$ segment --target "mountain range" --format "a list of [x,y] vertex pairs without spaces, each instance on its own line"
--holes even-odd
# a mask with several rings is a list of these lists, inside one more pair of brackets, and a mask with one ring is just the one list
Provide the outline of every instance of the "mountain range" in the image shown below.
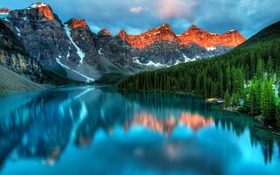
[[115,37],[106,28],[97,33],[92,32],[85,19],[77,19],[73,18],[64,23],[60,19],[53,11],[50,6],[41,2],[37,2],[24,9],[16,10],[11,10],[7,8],[0,9],[0,20],[1,30],[0,35],[1,41],[8,41],[1,43],[0,52],[0,65],[5,67],[38,83],[47,82],[51,79],[55,82],[59,82],[67,80],[72,80],[82,82],[92,82],[100,78],[105,75],[112,74],[129,75],[140,71],[172,66],[177,64],[215,56],[224,54],[247,40],[237,30],[231,30],[223,34],[215,34],[201,29],[193,24],[187,31],[180,35],[175,34],[169,25],[165,23],[158,27],[137,35],[131,35],[122,29]]
[[200,95],[206,97],[217,97],[224,98],[226,93],[236,94],[239,89],[244,89],[244,84],[249,87],[251,81],[254,81],[263,74],[267,74],[275,76],[275,82],[279,81],[280,73],[279,74],[280,62],[279,58],[280,52],[280,20],[262,30],[237,47],[227,53],[210,59],[186,63],[170,67],[152,71],[135,74],[124,79],[119,84],[119,90],[131,90],[135,91],[139,90],[144,91],[172,91],[187,92],[191,94]]

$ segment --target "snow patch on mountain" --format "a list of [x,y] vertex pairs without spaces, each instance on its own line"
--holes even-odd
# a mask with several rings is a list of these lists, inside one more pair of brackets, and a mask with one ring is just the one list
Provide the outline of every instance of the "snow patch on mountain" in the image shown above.
[[[89,83],[95,81],[94,79],[83,74],[73,69],[72,69],[66,65],[62,63],[60,59],[58,58],[56,58],[56,62],[61,66],[66,69],[71,70],[71,71],[76,73],[81,76],[85,78],[87,83]],[[59,57],[61,57],[60,55]]]
[[147,64],[144,65],[150,66],[159,67],[164,67],[168,65],[164,65],[160,63],[154,63],[154,62],[150,60]]
[[83,64],[83,61],[85,57],[85,55],[82,51],[75,43],[72,38],[70,28],[69,29],[68,25],[66,25],[65,28],[66,33],[71,42],[77,50],[77,54],[79,55],[80,59],[80,63]]
[[67,59],[69,59],[70,55],[70,54],[69,50],[67,54]]
[[216,47],[209,47],[205,49],[208,51],[213,51],[217,49]]
[[15,27],[17,32],[17,34],[20,38],[21,34],[20,31],[18,27]]
[[162,67],[168,67],[168,65],[166,65],[159,63],[155,63],[152,61],[151,60],[147,63],[141,63],[137,57],[134,57],[133,60],[134,63],[147,66]]
[[185,58],[184,62],[186,63],[187,62],[194,61],[196,59],[192,59],[188,58],[185,54],[183,54],[184,60]]
[[177,65],[181,63],[181,61],[177,60],[176,61],[174,65]]
[[102,53],[102,49],[101,47],[98,51],[99,56],[100,55],[105,55]]

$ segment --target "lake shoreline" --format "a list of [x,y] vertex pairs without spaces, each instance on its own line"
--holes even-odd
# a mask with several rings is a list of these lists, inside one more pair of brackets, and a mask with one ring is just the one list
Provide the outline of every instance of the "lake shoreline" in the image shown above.
[[[143,91],[145,90],[137,91],[131,91],[117,88],[117,91],[122,92],[134,92],[151,93],[168,93],[180,95],[186,95],[199,98],[203,98],[204,99],[204,103],[207,104],[213,105],[217,106],[217,104],[209,103],[205,102],[206,99],[200,95],[196,95],[192,93],[185,92],[173,91],[160,91],[156,90],[152,91]],[[273,128],[268,127],[270,126],[265,126],[261,120],[261,119],[258,118],[258,116],[253,116],[247,113],[241,113],[237,110],[229,110],[224,107],[219,109],[228,112],[239,114],[244,114],[251,118],[262,126],[262,128],[263,128],[269,131],[275,135],[280,137],[280,131]]]

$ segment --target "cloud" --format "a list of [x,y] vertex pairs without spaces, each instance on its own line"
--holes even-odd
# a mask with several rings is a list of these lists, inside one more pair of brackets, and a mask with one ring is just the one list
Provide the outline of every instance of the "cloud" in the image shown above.
[[[73,17],[79,18],[83,18],[87,21],[89,26],[96,26],[90,28],[96,32],[100,29],[107,28],[113,34],[117,34],[121,28],[129,33],[134,34],[139,33],[158,26],[164,23],[168,23],[178,35],[183,32],[193,23],[202,28],[214,33],[222,33],[234,28],[239,31],[247,37],[249,37],[268,25],[273,23],[279,21],[280,17],[279,8],[280,4],[280,0],[193,0],[85,0],[61,0],[57,1],[51,0],[44,0],[45,3],[50,4],[55,13],[59,16],[62,21],[66,21]],[[24,0],[18,1],[4,0],[0,0],[1,7],[8,7],[12,9],[20,9],[28,6],[35,0]],[[137,14],[137,19],[135,19],[135,15],[131,14]]]
[[131,13],[139,13],[144,10],[143,9],[141,6],[140,6],[136,7],[132,7],[130,10]]
[[194,13],[193,15],[193,10],[199,6],[199,4],[195,2],[191,1],[177,0],[160,0],[159,3],[159,16],[162,18],[168,19],[169,18],[178,18],[183,17],[187,18],[191,21],[193,21],[195,17]]

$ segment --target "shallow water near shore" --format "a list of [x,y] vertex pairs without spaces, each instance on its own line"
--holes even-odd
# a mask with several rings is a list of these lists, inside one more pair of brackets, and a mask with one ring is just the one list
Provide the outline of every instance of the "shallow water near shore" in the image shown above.
[[100,174],[112,175],[121,174],[125,175],[160,174],[220,175],[224,174],[235,175],[233,174],[275,175],[279,173],[280,161],[280,138],[270,132],[260,128],[257,123],[248,116],[217,110],[213,106],[205,104],[202,99],[181,95],[162,93],[118,93],[114,87],[88,86],[84,87],[59,88],[33,93],[23,93],[0,95],[0,173],[5,175],[22,174],[34,175],[61,174],[75,175]]

